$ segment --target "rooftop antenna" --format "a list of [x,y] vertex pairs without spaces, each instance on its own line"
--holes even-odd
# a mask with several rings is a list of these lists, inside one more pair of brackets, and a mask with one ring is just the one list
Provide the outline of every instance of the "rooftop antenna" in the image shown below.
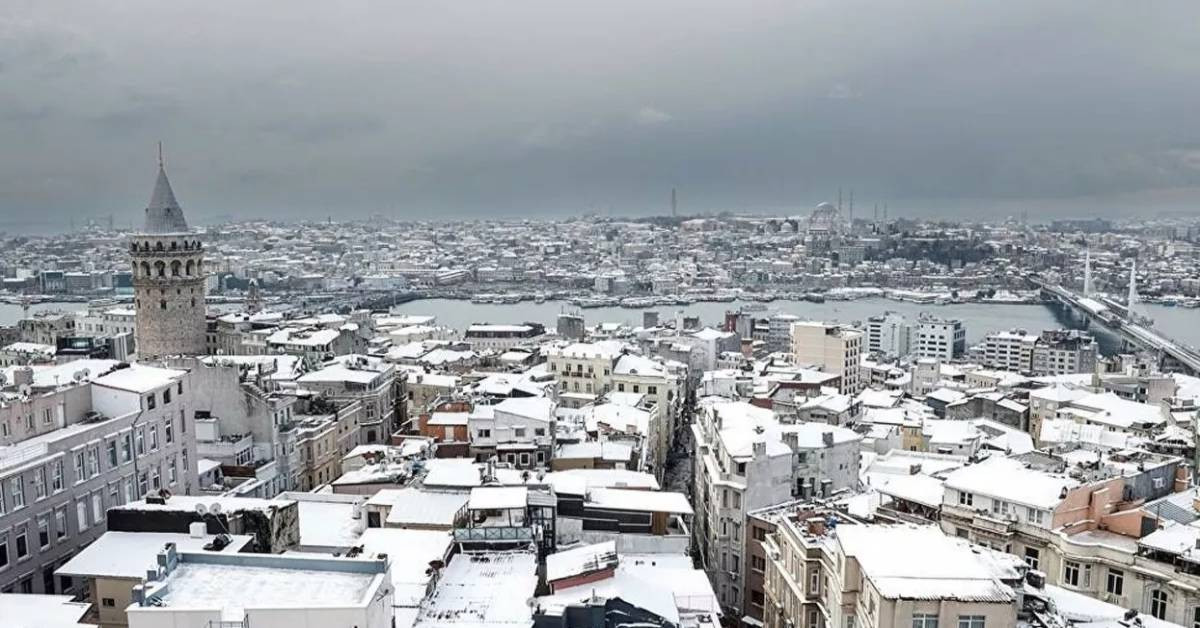
[[160,139],[157,144],[158,152],[158,165],[160,169],[164,169],[164,163],[162,143]]

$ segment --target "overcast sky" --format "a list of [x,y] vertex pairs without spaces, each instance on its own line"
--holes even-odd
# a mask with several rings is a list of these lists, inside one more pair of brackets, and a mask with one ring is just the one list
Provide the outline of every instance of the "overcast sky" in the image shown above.
[[1200,208],[1200,1],[1151,2],[1010,0],[979,2],[904,0],[683,1],[433,0],[147,1],[7,0],[0,4],[0,229],[64,228],[72,217],[115,216],[118,224],[139,220],[153,181],[156,141],[162,139],[175,191],[193,223],[244,217],[304,218],[385,215],[419,218],[665,213],[675,185],[683,213],[730,210],[796,213],[854,187],[859,215],[886,201],[893,215],[994,215],[1028,210],[1031,215],[1139,215]]

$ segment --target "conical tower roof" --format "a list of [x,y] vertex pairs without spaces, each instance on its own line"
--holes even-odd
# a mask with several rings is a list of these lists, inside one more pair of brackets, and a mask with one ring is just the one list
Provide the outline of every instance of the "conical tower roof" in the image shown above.
[[149,234],[187,233],[188,226],[182,210],[175,197],[162,161],[160,147],[159,167],[156,182],[148,205],[145,211],[145,220],[143,232]]

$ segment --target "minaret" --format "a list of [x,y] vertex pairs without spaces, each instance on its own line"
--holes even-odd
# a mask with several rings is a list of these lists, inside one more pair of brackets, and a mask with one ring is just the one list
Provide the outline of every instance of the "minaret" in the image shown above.
[[1083,296],[1089,297],[1091,293],[1091,270],[1090,247],[1085,250],[1085,262],[1084,277]]
[[1130,318],[1134,318],[1134,310],[1137,300],[1136,275],[1136,258],[1133,258],[1131,266],[1128,289],[1127,302],[1127,313]]
[[176,355],[201,355],[206,353],[205,280],[202,245],[197,237],[191,234],[182,210],[176,199],[165,171],[160,142],[157,179],[145,215],[144,227],[131,237],[130,244],[136,316],[136,351],[140,359],[153,359]]
[[259,285],[257,279],[251,279],[249,285],[245,304],[245,308],[248,313],[253,314],[260,312],[263,308],[263,301]]

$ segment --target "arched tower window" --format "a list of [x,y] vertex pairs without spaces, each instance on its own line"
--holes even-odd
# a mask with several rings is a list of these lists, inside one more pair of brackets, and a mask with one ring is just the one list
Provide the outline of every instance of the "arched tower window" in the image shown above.
[[182,264],[179,260],[175,260],[171,262],[171,276],[178,277],[181,273]]
[[170,249],[173,251],[178,249],[178,242],[176,241],[172,241],[170,245]]
[[166,267],[165,263],[161,260],[154,262],[155,274],[158,277],[165,277]]
[[195,264],[194,260],[188,260],[186,263],[186,276],[193,276],[195,271]]
[[143,261],[140,265],[141,271],[141,277],[147,278],[151,276],[151,268],[148,262]]
[[155,250],[158,251],[162,251],[164,250],[164,246],[162,242],[158,241],[155,245]]

